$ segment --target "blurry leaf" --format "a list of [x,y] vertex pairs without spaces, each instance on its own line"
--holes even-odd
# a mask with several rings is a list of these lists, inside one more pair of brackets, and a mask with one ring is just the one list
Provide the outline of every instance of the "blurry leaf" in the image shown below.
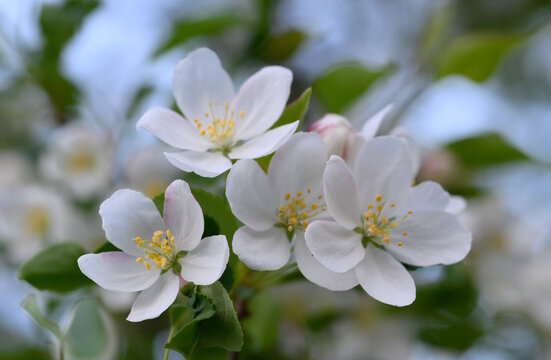
[[281,34],[276,35],[269,37],[266,41],[265,48],[262,52],[262,59],[269,63],[278,63],[283,61],[290,57],[305,39],[305,34],[297,30],[291,30]]
[[226,235],[228,242],[232,239],[234,232],[239,228],[227,201],[213,194],[201,189],[192,188],[191,191],[193,195],[201,207],[204,215],[209,217],[217,223],[220,231],[219,234]]
[[139,88],[135,93],[131,102],[127,110],[126,117],[127,119],[131,119],[135,116],[138,109],[144,99],[151,94],[154,88],[153,87],[148,85],[144,85]]
[[23,309],[25,309],[38,324],[52,333],[56,337],[61,340],[62,334],[59,326],[44,316],[41,312],[39,308],[37,298],[35,294],[31,294],[26,298],[24,299],[21,305]]
[[227,14],[199,20],[185,20],[175,24],[171,37],[154,53],[154,56],[158,56],[175,47],[184,43],[190,39],[202,35],[214,35],[219,34],[227,30],[240,24],[241,22],[239,17]]
[[197,286],[195,292],[194,299],[192,297],[193,319],[177,332],[166,346],[168,348],[179,352],[189,360],[194,359],[204,359],[209,352],[198,352],[202,349],[213,348],[221,348],[230,351],[239,351],[243,344],[243,333],[240,325],[232,302],[223,286],[218,282],[208,286]]
[[469,319],[455,318],[447,321],[427,326],[421,327],[419,334],[420,339],[425,342],[438,347],[454,350],[465,350],[471,347],[484,333],[482,325],[474,319]]
[[471,79],[471,80],[480,82],[485,80],[494,72],[503,56],[509,50],[524,40],[530,34],[484,33],[475,33],[461,36],[451,41],[447,47],[445,47],[438,61],[436,68],[437,77],[442,77],[452,74],[461,74]]
[[375,70],[368,69],[359,64],[348,64],[333,69],[327,72],[314,81],[313,87],[314,93],[324,106],[328,112],[339,113],[349,105],[368,89],[375,81],[384,76],[391,70],[390,66]]
[[0,359],[5,360],[51,360],[52,358],[50,353],[43,350],[35,349],[24,348],[19,348],[14,350],[2,350],[0,353]]
[[95,300],[91,299],[84,299],[77,302],[73,308],[71,322],[64,336],[64,347],[67,353],[78,359],[92,359],[109,358],[107,354],[116,350],[116,339],[113,338],[113,330],[110,331],[107,317],[102,312]]
[[[293,122],[299,119],[299,124],[297,129],[300,130],[304,116],[309,106],[309,100],[312,93],[312,88],[310,87],[303,92],[296,100],[291,103],[287,105],[279,119],[276,121],[272,127],[273,128],[288,124]],[[270,161],[273,155],[273,153],[256,160],[263,169],[267,171]]]
[[458,141],[448,145],[448,147],[457,157],[465,168],[470,169],[478,169],[493,165],[509,162],[528,160],[527,156],[507,143],[499,134],[488,134]]
[[185,304],[181,303],[173,303],[175,304],[171,305],[169,309],[170,319],[171,326],[178,326],[178,325],[182,320],[186,314],[189,308],[189,306]]
[[164,192],[156,196],[152,199],[160,214],[163,215],[164,203]]
[[436,6],[427,23],[421,42],[421,54],[432,56],[441,47],[446,35],[454,14],[453,7],[448,4]]
[[251,298],[247,303],[247,308],[249,312],[248,316],[242,321],[243,329],[247,338],[246,345],[247,348],[254,352],[259,352],[263,350],[267,350],[275,347],[278,335],[279,328],[278,328],[280,316],[278,306],[274,299],[269,294],[261,293]]
[[93,282],[82,273],[79,268],[76,260],[87,252],[77,243],[62,243],[49,246],[24,263],[19,272],[18,277],[40,290],[48,290],[61,293],[72,291],[82,287],[93,284]]
[[94,249],[93,253],[97,254],[99,253],[117,251],[121,251],[121,250],[108,241],[106,241],[95,250]]

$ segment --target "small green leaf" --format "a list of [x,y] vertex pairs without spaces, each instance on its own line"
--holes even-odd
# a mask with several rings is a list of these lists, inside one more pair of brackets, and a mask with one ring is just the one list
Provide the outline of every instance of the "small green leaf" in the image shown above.
[[39,290],[48,290],[56,292],[63,293],[75,290],[79,288],[93,284],[93,282],[82,273],[79,268],[76,260],[81,256],[85,254],[85,250],[77,243],[60,243],[62,244],[51,245],[37,254],[25,263],[21,268],[18,275],[20,279],[24,280]]
[[223,286],[218,282],[208,286],[197,286],[195,292],[194,298],[191,299],[192,307],[194,311],[193,319],[174,335],[170,342],[165,345],[168,348],[179,352],[188,359],[201,359],[205,358],[201,354],[207,354],[201,349],[220,348],[230,351],[239,351],[243,345],[243,332],[240,325],[232,302]]
[[529,160],[527,156],[509,144],[498,134],[487,134],[458,141],[448,145],[448,147],[457,157],[465,168],[470,169],[480,169],[489,166],[509,162]]
[[240,25],[242,22],[240,18],[234,15],[229,15],[227,14],[199,20],[185,20],[175,24],[171,37],[155,52],[154,56],[158,56],[175,47],[184,43],[193,37],[204,35],[216,35],[228,30],[233,27]]
[[[295,101],[287,105],[280,117],[272,127],[273,128],[288,124],[293,122],[299,120],[299,124],[297,128],[300,130],[304,116],[309,106],[309,100],[312,93],[312,88],[308,87]],[[268,155],[261,158],[255,159],[266,172],[273,155],[273,153]]]
[[56,338],[60,339],[62,338],[62,334],[59,326],[44,316],[41,312],[39,308],[37,298],[35,294],[31,294],[26,298],[24,299],[21,305],[23,309],[27,311],[36,322],[42,327],[46,329],[52,333]]
[[247,339],[246,343],[246,347],[254,352],[259,352],[263,350],[274,348],[276,345],[279,327],[280,314],[278,304],[269,294],[262,292],[250,299],[247,303],[247,307],[249,314],[242,322],[243,328]]
[[296,30],[291,30],[284,33],[272,36],[267,39],[264,50],[262,52],[262,59],[269,63],[278,63],[283,61],[290,57],[302,43],[306,37],[303,32]]
[[327,72],[317,79],[315,81],[313,85],[314,94],[329,112],[338,113],[342,112],[346,107],[352,103],[372,85],[375,81],[384,76],[391,70],[390,66],[375,70],[370,70],[359,64],[348,64],[333,69]]
[[486,80],[494,72],[504,55],[511,49],[526,39],[529,33],[518,34],[500,33],[474,33],[461,36],[451,41],[445,49],[437,63],[436,72],[439,78],[452,74],[460,74],[469,78],[474,81],[480,82]]

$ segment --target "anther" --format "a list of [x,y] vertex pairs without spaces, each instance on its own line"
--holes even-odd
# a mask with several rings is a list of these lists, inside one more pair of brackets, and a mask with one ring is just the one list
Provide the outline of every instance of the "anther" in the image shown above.
[[142,257],[138,257],[137,259],[136,257],[136,263],[140,263],[143,262],[143,258]]
[[404,244],[402,242],[398,242],[397,244],[398,246],[402,246]]
[[382,197],[379,193],[378,195],[376,195],[375,199],[378,203],[379,202],[382,200]]
[[405,232],[401,234],[404,236],[407,236],[407,233]]
[[239,117],[242,118],[244,117],[245,113],[246,112],[242,111],[239,113]]

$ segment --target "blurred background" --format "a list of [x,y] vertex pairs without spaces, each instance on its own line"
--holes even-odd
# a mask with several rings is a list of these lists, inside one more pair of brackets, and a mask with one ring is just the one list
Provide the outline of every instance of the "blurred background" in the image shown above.
[[450,193],[467,197],[468,205],[460,218],[474,233],[473,250],[463,262],[452,266],[412,269],[418,287],[416,303],[401,309],[375,302],[362,291],[331,292],[297,278],[250,298],[248,315],[242,320],[247,342],[239,359],[551,359],[551,32],[551,3],[547,0],[249,0],[224,1],[70,0],[0,0],[0,359],[54,359],[53,340],[19,305],[31,292],[37,294],[32,303],[76,340],[66,357],[77,359],[160,359],[168,328],[167,317],[132,325],[124,320],[134,296],[103,291],[96,287],[66,294],[40,293],[16,278],[18,267],[47,244],[72,240],[92,251],[105,241],[98,212],[99,204],[117,188],[129,187],[155,197],[175,178],[184,178],[196,186],[222,195],[224,178],[206,180],[175,170],[163,157],[163,145],[144,131],[135,131],[135,122],[152,106],[174,107],[170,82],[174,65],[189,52],[204,45],[216,51],[237,84],[266,64],[280,64],[294,71],[292,101],[310,86],[313,91],[303,129],[327,113],[341,113],[358,130],[366,119],[391,102],[395,107],[378,132],[383,135],[397,126],[404,127],[418,142],[423,157],[417,181],[438,180]]

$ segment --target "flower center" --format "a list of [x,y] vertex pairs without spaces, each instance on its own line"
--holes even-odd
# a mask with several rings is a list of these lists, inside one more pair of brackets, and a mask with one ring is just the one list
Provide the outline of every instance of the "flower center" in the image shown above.
[[[214,104],[209,102],[210,113],[206,112],[204,115],[205,121],[210,122],[205,128],[202,122],[195,118],[194,121],[200,136],[205,136],[213,143],[217,144],[222,149],[227,148],[235,142],[233,139],[233,130],[235,125],[234,116],[234,111],[229,111],[229,102],[224,103],[223,117],[219,116],[222,112],[219,108],[220,104],[217,100]],[[238,116],[242,119],[245,115],[244,111],[241,111]]]
[[[372,241],[380,245],[389,244],[390,240],[389,235],[393,229],[397,228],[401,222],[405,220],[412,211],[408,211],[406,215],[398,220],[396,217],[387,218],[382,216],[382,212],[386,205],[386,201],[383,201],[382,197],[380,194],[375,197],[375,204],[371,203],[368,204],[367,209],[362,218],[363,228],[361,232],[364,236],[364,246],[366,246],[368,241]],[[396,207],[395,203],[391,203],[388,207],[392,208]],[[398,247],[403,245],[402,241],[397,242]],[[407,236],[407,232],[403,232],[402,236]]]
[[[304,231],[309,223],[309,219],[319,214],[324,211],[326,211],[325,204],[316,202],[308,203],[305,200],[304,195],[300,190],[295,196],[291,196],[291,193],[286,193],[283,204],[278,209],[278,216],[282,224],[286,227],[287,231],[292,232],[293,230],[298,228]],[[323,196],[319,195],[316,199],[321,202]],[[311,194],[311,190],[307,189],[306,193]]]
[[77,172],[87,170],[93,167],[95,163],[95,160],[92,154],[87,151],[82,150],[78,150],[73,153],[68,157],[67,162],[67,166],[69,170]]
[[26,213],[24,221],[27,228],[30,233],[34,235],[44,235],[48,227],[49,220],[47,211],[43,207],[39,206],[32,206]]
[[151,240],[142,240],[139,236],[133,239],[139,249],[143,249],[145,255],[145,259],[142,257],[135,258],[137,263],[142,263],[147,270],[151,270],[151,266],[147,260],[150,260],[157,269],[168,269],[177,262],[179,254],[175,253],[174,244],[174,237],[168,229],[166,232],[159,230],[154,232]]

